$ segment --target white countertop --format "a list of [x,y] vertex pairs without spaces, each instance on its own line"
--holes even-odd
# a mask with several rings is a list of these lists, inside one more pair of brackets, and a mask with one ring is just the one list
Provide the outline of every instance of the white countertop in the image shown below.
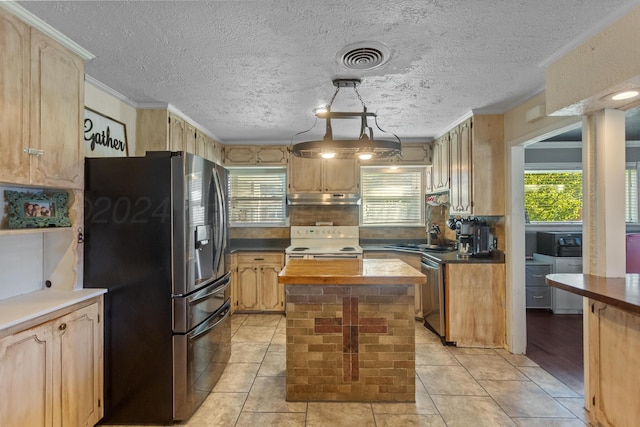
[[41,290],[17,296],[0,301],[0,331],[19,324],[50,313],[55,311],[106,293],[107,289],[83,289],[71,291],[67,291],[48,289]]

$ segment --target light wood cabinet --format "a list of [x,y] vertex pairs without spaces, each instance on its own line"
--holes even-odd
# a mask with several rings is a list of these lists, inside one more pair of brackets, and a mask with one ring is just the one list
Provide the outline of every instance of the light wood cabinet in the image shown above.
[[465,264],[449,263],[445,265],[445,291],[446,341],[455,342],[458,347],[503,348],[505,340],[505,264],[480,263],[476,264],[463,263]]
[[[399,259],[405,262],[417,270],[421,272],[421,254],[402,253],[395,251],[364,251],[364,258],[369,259]],[[424,315],[423,316],[422,296],[424,283],[421,285],[415,285],[415,309],[414,313],[416,319],[423,319]]]
[[0,403],[0,425],[9,427],[18,426],[93,426],[103,417],[103,398],[102,355],[103,350],[102,301],[101,296],[87,305],[60,317],[0,339],[0,375],[2,385]]
[[194,154],[196,154],[196,130],[194,126],[186,122],[184,119],[173,113],[169,113],[169,151],[182,151]]
[[433,191],[433,167],[429,165],[430,166],[426,166],[425,171],[425,193],[429,193]]
[[287,146],[272,146],[268,145],[264,146],[252,145],[228,145],[224,147],[224,165],[229,166],[251,166],[260,165],[264,166],[277,165],[287,165],[289,156]]
[[84,61],[57,42],[25,24],[5,11],[0,9],[0,85],[2,92],[0,99],[0,135],[3,146],[3,155],[0,161],[0,182],[74,189],[83,189],[83,141],[82,136],[84,104]]
[[395,157],[388,159],[374,159],[363,162],[363,165],[424,165],[431,162],[431,143],[401,143],[402,151],[402,157]]
[[591,394],[591,415],[597,425],[611,427],[629,427],[636,426],[640,417],[640,407],[637,400],[640,395],[640,364],[637,359],[640,352],[640,316],[613,306],[589,299],[590,310],[588,315],[589,329],[589,390]]
[[278,283],[278,275],[284,264],[284,254],[257,252],[236,254],[237,302],[237,310],[246,311],[284,311],[284,290],[283,285]]
[[359,164],[357,160],[351,159],[309,159],[292,156],[289,165],[289,193],[323,193],[327,192],[348,193],[359,193]]
[[137,111],[136,138],[136,156],[144,156],[147,151],[183,151],[194,154],[219,164],[222,158],[222,145],[209,137],[200,130],[180,116],[165,109],[141,109]]
[[206,159],[218,164],[222,164],[222,145],[217,142],[203,133],[202,131],[195,129],[195,154]]
[[504,193],[504,128],[502,115],[475,115],[459,125],[433,143],[432,187],[430,191],[435,192],[450,189],[450,214],[461,216],[503,216],[505,212]]
[[471,155],[471,121],[468,120],[453,129],[450,133],[450,187],[451,191],[450,200],[450,214],[454,215],[468,215],[472,213],[472,199],[471,176],[472,172]]
[[449,190],[449,170],[450,166],[449,155],[450,151],[449,134],[446,134],[434,141],[432,146],[433,148],[432,171],[432,186],[431,190],[434,192]]

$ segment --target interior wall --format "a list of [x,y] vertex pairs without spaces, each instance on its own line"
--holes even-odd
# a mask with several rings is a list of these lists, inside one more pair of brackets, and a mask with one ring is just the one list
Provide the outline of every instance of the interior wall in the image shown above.
[[125,125],[126,134],[129,156],[135,156],[136,136],[136,109],[130,105],[118,99],[112,95],[92,85],[91,83],[85,82],[85,106]]

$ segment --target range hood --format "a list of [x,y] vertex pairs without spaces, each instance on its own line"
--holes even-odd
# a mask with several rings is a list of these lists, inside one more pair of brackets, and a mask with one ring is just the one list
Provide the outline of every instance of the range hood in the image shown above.
[[287,195],[287,201],[289,205],[356,205],[360,204],[360,194],[340,193],[295,193]]

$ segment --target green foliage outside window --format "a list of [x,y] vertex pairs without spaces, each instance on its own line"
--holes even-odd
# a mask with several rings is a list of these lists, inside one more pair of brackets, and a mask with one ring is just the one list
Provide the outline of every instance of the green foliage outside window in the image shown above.
[[526,172],[524,181],[525,185],[525,208],[530,222],[569,222],[582,220],[582,171],[560,171],[535,172]]

